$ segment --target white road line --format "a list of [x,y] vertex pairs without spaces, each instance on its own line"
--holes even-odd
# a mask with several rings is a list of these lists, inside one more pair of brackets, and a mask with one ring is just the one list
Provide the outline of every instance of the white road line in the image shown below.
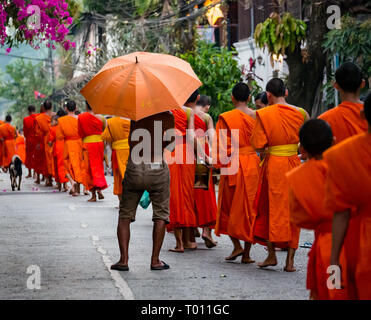
[[93,244],[97,251],[97,252],[101,254],[102,258],[103,261],[111,275],[111,276],[114,281],[115,285],[119,290],[120,294],[122,295],[125,300],[134,300],[134,295],[132,291],[125,280],[120,275],[119,271],[111,270],[110,268],[113,263],[112,262],[110,258],[107,254],[107,251],[100,246],[99,241],[99,237],[94,235],[92,236],[91,236]]

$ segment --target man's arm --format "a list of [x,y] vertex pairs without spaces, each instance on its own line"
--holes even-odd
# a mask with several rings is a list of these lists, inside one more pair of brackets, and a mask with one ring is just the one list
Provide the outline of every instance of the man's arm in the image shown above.
[[332,247],[330,265],[339,265],[339,260],[340,254],[346,233],[348,227],[350,216],[350,209],[342,212],[336,212],[334,215],[332,225]]

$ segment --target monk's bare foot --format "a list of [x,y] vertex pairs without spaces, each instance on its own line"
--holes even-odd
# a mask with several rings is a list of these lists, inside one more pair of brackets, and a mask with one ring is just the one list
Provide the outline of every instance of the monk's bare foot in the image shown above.
[[208,248],[212,248],[216,246],[217,244],[217,242],[213,241],[213,239],[211,237],[204,235],[203,234],[202,238],[205,242],[206,247]]
[[26,178],[31,178],[32,177],[30,173],[29,175],[26,176]]
[[237,259],[237,257],[242,256],[244,252],[245,251],[241,248],[242,249],[233,250],[233,251],[230,256],[226,257],[225,260],[228,261],[233,261]]
[[174,249],[169,249],[170,252],[180,253],[184,253],[184,248],[179,248],[175,247]]
[[35,184],[40,184],[40,179],[37,179],[35,182]]
[[242,257],[241,262],[243,264],[248,264],[255,263],[255,260],[251,259],[249,255],[245,255],[245,253]]
[[284,269],[285,272],[296,272],[296,268],[295,268],[292,266],[286,266]]
[[99,200],[103,200],[104,198],[103,194],[99,191],[97,192],[98,194],[98,198]]
[[264,268],[270,266],[276,266],[277,264],[277,259],[275,258],[268,258],[263,262],[258,263],[258,265],[260,268]]
[[91,202],[97,202],[97,201],[96,197],[93,197],[88,200],[86,201]]
[[184,244],[184,249],[192,250],[196,250],[197,248],[197,243],[195,242],[190,242],[186,244]]

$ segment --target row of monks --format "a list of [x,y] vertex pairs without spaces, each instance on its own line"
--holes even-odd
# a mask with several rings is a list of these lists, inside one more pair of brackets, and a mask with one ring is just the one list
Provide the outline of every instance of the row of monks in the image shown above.
[[39,184],[41,175],[46,181],[46,186],[52,186],[52,180],[54,179],[60,191],[70,191],[71,196],[77,196],[82,192],[86,195],[91,194],[90,202],[94,202],[98,199],[105,199],[101,191],[107,188],[107,184],[104,172],[105,150],[104,141],[111,144],[113,150],[112,155],[112,167],[115,180],[114,193],[119,196],[122,188],[121,183],[124,174],[129,151],[127,139],[129,133],[130,121],[116,117],[107,120],[102,116],[94,114],[89,104],[86,101],[86,111],[82,113],[78,112],[76,103],[70,99],[65,106],[65,110],[59,110],[57,114],[52,111],[52,105],[48,100],[43,104],[39,114],[35,113],[35,106],[28,106],[29,115],[23,119],[23,128],[26,141],[26,155],[25,164],[29,171],[29,178],[33,169],[36,176],[35,183]]
[[[371,109],[371,95],[364,104],[360,99],[360,93],[365,85],[361,69],[355,64],[349,62],[344,64],[337,70],[335,86],[343,103],[312,120],[304,109],[286,103],[287,90],[282,79],[274,78],[268,82],[266,88],[268,106],[255,111],[249,108],[250,90],[246,84],[238,83],[232,90],[233,110],[224,113],[219,116],[214,137],[207,137],[211,146],[211,157],[205,162],[212,162],[214,167],[225,170],[220,175],[216,217],[214,187],[210,179],[210,190],[194,190],[194,164],[170,164],[170,223],[167,228],[174,231],[176,242],[175,252],[183,252],[185,248],[196,249],[192,228],[203,226],[214,229],[217,236],[224,234],[229,236],[233,245],[233,251],[225,260],[235,260],[241,256],[241,263],[255,263],[250,254],[251,245],[258,243],[267,247],[268,257],[257,265],[264,268],[277,265],[276,250],[286,250],[287,256],[284,271],[295,272],[294,255],[298,247],[301,228],[315,230],[315,239],[309,255],[307,285],[312,299],[371,299],[371,274],[369,267],[371,260],[370,241],[371,139],[369,126]],[[186,129],[205,129],[213,127],[212,120],[197,104],[197,92],[189,98],[182,110],[172,111],[175,119],[175,126],[179,136],[186,136]],[[232,130],[238,130],[238,172],[233,172],[230,162],[222,158],[235,153]],[[187,143],[185,139],[175,147],[186,153]],[[224,148],[228,152],[219,152]],[[210,239],[210,248],[214,242]]]
[[[234,109],[220,115],[213,135],[207,130],[215,128],[212,119],[200,103],[198,92],[193,93],[182,109],[173,110],[177,135],[185,138],[188,130],[196,130],[196,141],[202,141],[205,159],[221,172],[217,200],[212,176],[207,190],[195,188],[195,164],[178,162],[169,164],[170,178],[170,222],[166,227],[175,234],[176,246],[171,251],[181,254],[186,250],[198,248],[195,239],[197,227],[203,228],[202,236],[208,249],[217,245],[211,235],[211,229],[218,236],[224,234],[229,236],[233,245],[233,250],[226,260],[235,260],[241,256],[241,263],[255,263],[250,254],[251,245],[258,243],[267,247],[269,256],[257,266],[264,268],[277,265],[276,249],[288,250],[284,271],[295,272],[294,257],[299,242],[300,228],[315,229],[315,240],[309,255],[307,285],[313,299],[370,299],[371,277],[368,267],[371,261],[370,250],[370,205],[368,200],[371,186],[370,160],[371,142],[367,122],[361,115],[367,108],[359,99],[360,91],[365,85],[360,68],[352,63],[346,63],[337,70],[335,87],[339,92],[343,103],[312,120],[305,110],[288,104],[285,99],[287,91],[282,80],[276,78],[269,81],[266,87],[268,106],[256,111],[249,109],[250,90],[246,84],[238,83],[231,92]],[[40,182],[40,175],[44,176],[49,186],[53,176],[61,189],[70,183],[70,193],[74,196],[80,194],[80,184],[92,194],[91,202],[103,197],[101,191],[107,187],[104,172],[104,140],[111,145],[114,180],[114,193],[120,197],[129,149],[130,122],[117,116],[108,120],[94,114],[87,103],[86,112],[76,116],[76,102],[68,101],[65,112],[55,115],[49,102],[44,103],[40,115],[30,106],[30,115],[24,119],[24,133],[26,140],[26,166],[36,172],[36,182]],[[8,160],[14,148],[9,146],[17,135],[9,122],[0,126],[0,141]],[[341,265],[341,289],[331,289],[328,285],[327,267],[331,265]],[[190,147],[186,139],[180,139],[172,153],[186,156]],[[235,173],[222,155],[238,155],[238,169]],[[232,130],[238,130],[238,153],[234,148]],[[368,99],[368,118],[370,122],[370,97]],[[300,141],[300,158],[297,152]]]

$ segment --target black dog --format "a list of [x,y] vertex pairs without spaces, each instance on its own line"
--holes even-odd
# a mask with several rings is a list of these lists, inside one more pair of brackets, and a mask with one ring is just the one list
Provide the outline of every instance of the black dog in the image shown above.
[[[18,187],[18,190],[20,190],[22,177],[22,162],[19,156],[17,155],[15,155],[12,159],[12,161],[9,167],[10,178],[11,182],[11,186],[13,191]],[[17,182],[17,176],[18,178],[18,185]]]

